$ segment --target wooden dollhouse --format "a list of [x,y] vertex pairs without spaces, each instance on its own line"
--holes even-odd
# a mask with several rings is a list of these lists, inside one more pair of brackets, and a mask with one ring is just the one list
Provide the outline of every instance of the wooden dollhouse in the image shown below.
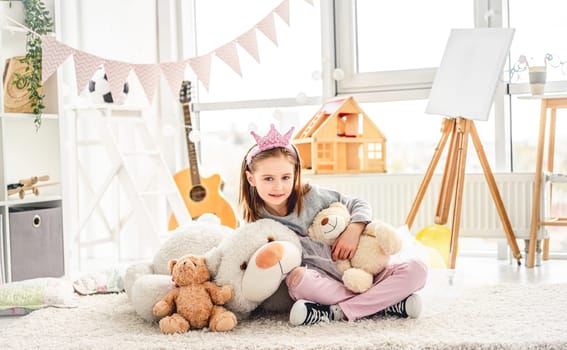
[[359,106],[353,97],[343,97],[326,102],[310,120],[297,132],[292,141],[299,153],[304,171],[320,174],[339,173],[357,173],[386,172],[386,137]]

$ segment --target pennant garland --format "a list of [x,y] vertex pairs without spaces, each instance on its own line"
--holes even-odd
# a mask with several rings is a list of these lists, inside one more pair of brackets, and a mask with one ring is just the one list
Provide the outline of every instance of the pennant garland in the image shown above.
[[273,42],[276,47],[278,46],[277,40],[277,36],[274,18],[272,13],[270,13],[270,14],[257,24],[256,28],[262,32],[265,36]]
[[52,75],[63,62],[73,53],[73,49],[63,44],[57,42],[54,37],[48,36],[43,36],[41,45],[42,49],[42,52],[51,52],[52,54],[46,57],[42,57],[42,83],[45,83],[48,77]]
[[238,74],[242,77],[237,51],[236,45],[234,42],[230,42],[219,48],[215,52],[216,56],[222,60],[229,66]]
[[[124,97],[122,90],[131,70],[136,74],[143,88],[149,103],[153,100],[159,79],[160,72],[163,74],[173,95],[176,96],[184,76],[187,64],[208,92],[209,89],[212,57],[215,56],[242,77],[237,44],[260,64],[260,59],[256,30],[262,32],[274,45],[278,46],[275,18],[276,14],[288,27],[290,23],[289,0],[284,0],[269,13],[269,14],[250,29],[230,42],[222,45],[210,53],[176,62],[168,62],[156,64],[135,64],[102,58],[70,47],[58,41],[53,36],[42,35],[42,82],[46,81],[69,56],[73,56],[76,75],[76,84],[78,94],[85,87],[97,69],[104,66],[112,95],[116,103],[121,103]],[[308,3],[313,6],[313,0],[303,0]]]
[[236,39],[236,42],[244,49],[260,64],[260,59],[258,50],[256,30],[253,28]]
[[277,8],[276,6],[275,12],[288,26],[290,25],[289,12],[289,4],[288,0],[283,2]]
[[211,66],[211,61],[212,55],[208,54],[206,55],[197,57],[187,60],[192,69],[195,74],[198,78],[203,84],[206,90],[208,91],[209,87],[210,74]]
[[171,90],[173,96],[177,96],[182,82],[184,78],[184,74],[186,65],[185,62],[168,62],[159,64],[160,68],[166,79]]
[[[94,73],[100,66],[104,64],[104,59],[97,56],[86,53],[82,51],[75,50],[73,54],[74,63],[75,69],[76,81],[77,93],[79,94],[82,90],[87,84],[92,77]],[[43,57],[48,56],[49,52],[42,51]]]
[[152,103],[155,93],[157,86],[160,73],[160,68],[158,65],[150,64],[136,64],[132,66],[143,88],[147,98],[150,104]]

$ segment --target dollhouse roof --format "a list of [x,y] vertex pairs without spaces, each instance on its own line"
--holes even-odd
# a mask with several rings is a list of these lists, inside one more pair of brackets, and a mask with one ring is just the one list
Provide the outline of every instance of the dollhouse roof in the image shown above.
[[331,100],[323,104],[322,106],[312,118],[296,133],[295,140],[309,138],[313,137],[320,130],[321,130],[328,121],[334,118],[350,114],[362,114],[363,116],[374,130],[373,130],[372,134],[378,134],[381,139],[385,137],[376,125],[371,121],[352,96],[347,97],[343,97]]

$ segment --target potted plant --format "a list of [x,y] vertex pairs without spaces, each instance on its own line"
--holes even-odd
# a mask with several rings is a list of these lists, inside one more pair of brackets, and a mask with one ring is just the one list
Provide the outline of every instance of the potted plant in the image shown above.
[[42,87],[42,60],[41,37],[37,35],[44,35],[53,32],[53,20],[43,1],[39,0],[21,0],[24,7],[24,24],[34,32],[27,32],[26,47],[26,54],[21,61],[26,67],[24,74],[16,73],[14,81],[12,83],[19,87],[25,87],[29,93],[29,99],[31,103],[32,111],[35,116],[34,123],[37,130],[41,125],[41,119],[43,110],[45,107],[43,103],[44,95]]

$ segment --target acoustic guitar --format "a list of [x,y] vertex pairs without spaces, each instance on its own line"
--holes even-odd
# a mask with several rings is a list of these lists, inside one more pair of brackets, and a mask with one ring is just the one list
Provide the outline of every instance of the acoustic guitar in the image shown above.
[[[195,145],[190,138],[192,127],[189,104],[191,100],[191,81],[183,81],[179,95],[179,99],[183,109],[189,164],[189,168],[180,171],[174,175],[174,180],[188,210],[192,218],[196,219],[202,215],[210,212],[220,218],[221,224],[233,228],[237,228],[237,220],[235,211],[226,199],[221,192],[222,181],[220,175],[214,174],[207,178],[200,177]],[[178,227],[178,223],[173,213],[169,218],[168,229],[172,230]]]

